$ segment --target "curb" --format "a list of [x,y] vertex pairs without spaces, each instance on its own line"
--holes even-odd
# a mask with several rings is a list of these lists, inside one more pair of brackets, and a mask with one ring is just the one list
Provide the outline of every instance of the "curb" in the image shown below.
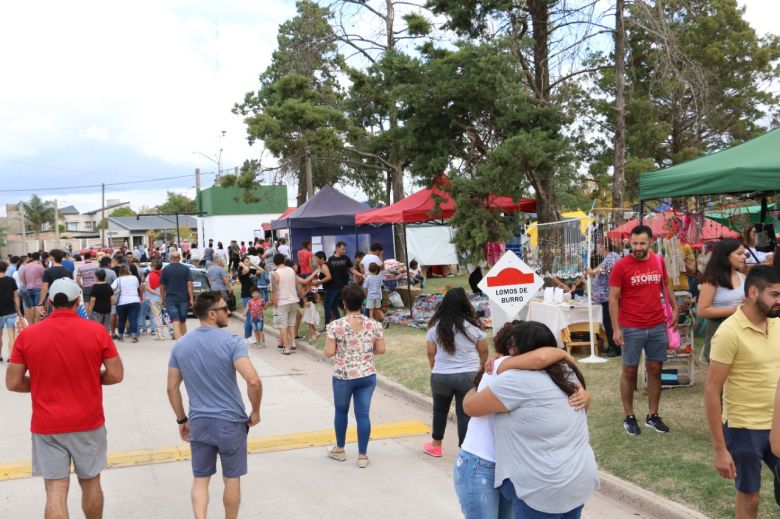
[[[597,493],[629,506],[637,512],[654,519],[709,519],[704,514],[667,498],[644,489],[609,473],[599,470],[600,488]],[[410,403],[423,410],[431,410],[433,402],[432,398],[408,388],[377,373],[377,385],[400,399]],[[300,340],[296,340],[297,349],[321,362],[331,362],[322,352],[307,342]],[[278,337],[278,330],[266,324],[263,329]],[[232,312],[231,317],[243,321],[243,317],[236,312]],[[450,412],[450,420],[454,420],[454,413]]]

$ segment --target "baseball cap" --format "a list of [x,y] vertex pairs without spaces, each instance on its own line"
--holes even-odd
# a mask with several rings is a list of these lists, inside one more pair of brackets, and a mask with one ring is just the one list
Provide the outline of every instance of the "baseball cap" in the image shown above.
[[53,300],[57,294],[64,294],[69,302],[72,302],[81,296],[81,291],[77,283],[73,280],[69,278],[61,278],[54,281],[49,288],[49,299]]

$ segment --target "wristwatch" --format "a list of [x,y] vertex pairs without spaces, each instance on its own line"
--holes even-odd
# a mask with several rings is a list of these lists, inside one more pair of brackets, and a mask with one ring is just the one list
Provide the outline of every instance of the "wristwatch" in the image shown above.
[[177,419],[176,421],[178,425],[182,425],[188,422],[188,418],[186,415],[185,417],[181,419]]

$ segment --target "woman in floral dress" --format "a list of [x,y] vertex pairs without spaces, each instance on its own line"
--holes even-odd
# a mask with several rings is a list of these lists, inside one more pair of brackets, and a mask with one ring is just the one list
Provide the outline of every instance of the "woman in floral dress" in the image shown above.
[[341,297],[347,311],[346,316],[329,323],[326,328],[327,336],[324,353],[328,357],[334,357],[334,371],[332,380],[335,411],[334,425],[336,436],[336,445],[327,450],[329,457],[339,461],[346,461],[345,443],[350,400],[354,398],[354,413],[357,423],[358,447],[358,467],[363,468],[368,466],[367,448],[371,430],[369,414],[371,400],[376,384],[376,371],[374,363],[374,355],[383,354],[385,350],[382,325],[360,313],[364,297],[363,291],[359,286],[350,285],[343,289]]

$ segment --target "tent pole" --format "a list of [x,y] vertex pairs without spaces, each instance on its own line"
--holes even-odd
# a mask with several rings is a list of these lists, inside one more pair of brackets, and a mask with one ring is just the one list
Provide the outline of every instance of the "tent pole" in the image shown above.
[[642,225],[644,224],[644,201],[640,199],[639,214],[639,224]]
[[408,240],[406,226],[405,221],[402,225],[404,237],[404,256],[406,267],[407,288],[408,294],[409,304],[410,318],[413,318],[413,304],[409,270]]

